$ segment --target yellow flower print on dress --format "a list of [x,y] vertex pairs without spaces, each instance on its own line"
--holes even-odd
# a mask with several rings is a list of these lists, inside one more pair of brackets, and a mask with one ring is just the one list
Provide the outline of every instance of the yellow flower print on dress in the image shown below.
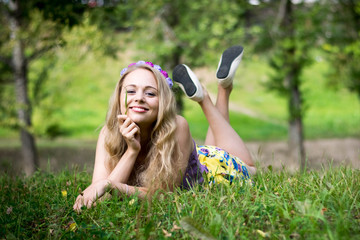
[[242,180],[251,184],[252,182],[246,164],[241,160],[237,157],[232,155],[220,148],[212,146],[197,146],[198,159],[203,166],[205,166],[205,172],[210,185],[217,183],[228,183],[230,184],[235,181],[240,181]]

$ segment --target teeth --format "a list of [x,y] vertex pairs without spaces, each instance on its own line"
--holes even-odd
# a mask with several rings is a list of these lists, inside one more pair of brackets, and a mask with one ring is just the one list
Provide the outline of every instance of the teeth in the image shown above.
[[131,108],[136,111],[144,111],[147,109],[136,107]]

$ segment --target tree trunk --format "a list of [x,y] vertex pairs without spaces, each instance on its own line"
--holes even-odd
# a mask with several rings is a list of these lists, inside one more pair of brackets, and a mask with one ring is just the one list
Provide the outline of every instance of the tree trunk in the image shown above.
[[302,100],[301,96],[299,75],[300,75],[302,65],[298,63],[295,57],[296,48],[295,41],[295,31],[293,11],[293,5],[291,0],[286,0],[285,13],[284,12],[283,25],[287,35],[292,43],[292,46],[285,49],[286,62],[285,64],[288,71],[285,81],[289,87],[289,114],[290,112],[289,121],[289,150],[290,156],[292,160],[300,163],[300,168],[303,172],[305,168],[305,152],[303,135],[302,112],[302,106],[301,104]]
[[24,50],[21,37],[19,36],[21,27],[20,22],[20,16],[19,2],[15,0],[11,0],[9,3],[9,8],[11,12],[9,15],[10,29],[11,33],[10,37],[13,42],[12,65],[15,83],[15,90],[17,106],[18,118],[20,126],[20,131],[21,145],[23,160],[23,169],[26,175],[29,176],[35,172],[38,166],[37,157],[37,153],[35,145],[35,140],[33,136],[30,132],[31,126],[31,107],[27,91],[27,62],[24,55]]
[[[296,162],[300,162],[300,170],[303,171],[305,170],[305,151],[303,135],[302,111],[301,108],[301,94],[298,84],[292,84],[290,89],[291,93],[289,101],[289,108],[291,114],[289,122],[289,150],[291,159],[295,160]],[[293,81],[295,79],[289,79],[289,81]]]

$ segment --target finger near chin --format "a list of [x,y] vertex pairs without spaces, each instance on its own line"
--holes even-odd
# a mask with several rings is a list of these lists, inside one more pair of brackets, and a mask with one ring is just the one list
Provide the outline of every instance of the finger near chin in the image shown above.
[[117,114],[117,118],[119,121],[123,121],[127,119],[127,115],[123,115],[119,114],[118,116]]
[[130,118],[126,117],[126,120],[125,118],[122,124],[122,125],[126,127],[130,125],[132,123]]
[[138,134],[138,129],[136,128],[132,129],[129,133],[129,136],[134,136],[137,132]]
[[139,130],[140,129],[136,123],[132,122],[129,126],[128,128],[131,129],[135,129]]
[[128,120],[126,120],[122,123],[120,123],[120,132],[122,132],[126,131],[128,127],[129,127],[131,123],[130,120],[126,119]]

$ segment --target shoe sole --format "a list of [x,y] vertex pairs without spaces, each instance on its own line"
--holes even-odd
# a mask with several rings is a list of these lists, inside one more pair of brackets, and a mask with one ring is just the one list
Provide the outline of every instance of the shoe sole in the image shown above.
[[224,51],[221,57],[220,63],[217,70],[216,77],[219,79],[224,79],[228,77],[229,75],[232,63],[238,58],[241,58],[243,53],[243,47],[241,46],[233,46]]
[[180,86],[184,91],[187,96],[190,97],[194,96],[197,90],[197,88],[190,76],[185,66],[183,65],[178,65],[174,68],[173,73],[173,80],[178,83],[180,84]]

